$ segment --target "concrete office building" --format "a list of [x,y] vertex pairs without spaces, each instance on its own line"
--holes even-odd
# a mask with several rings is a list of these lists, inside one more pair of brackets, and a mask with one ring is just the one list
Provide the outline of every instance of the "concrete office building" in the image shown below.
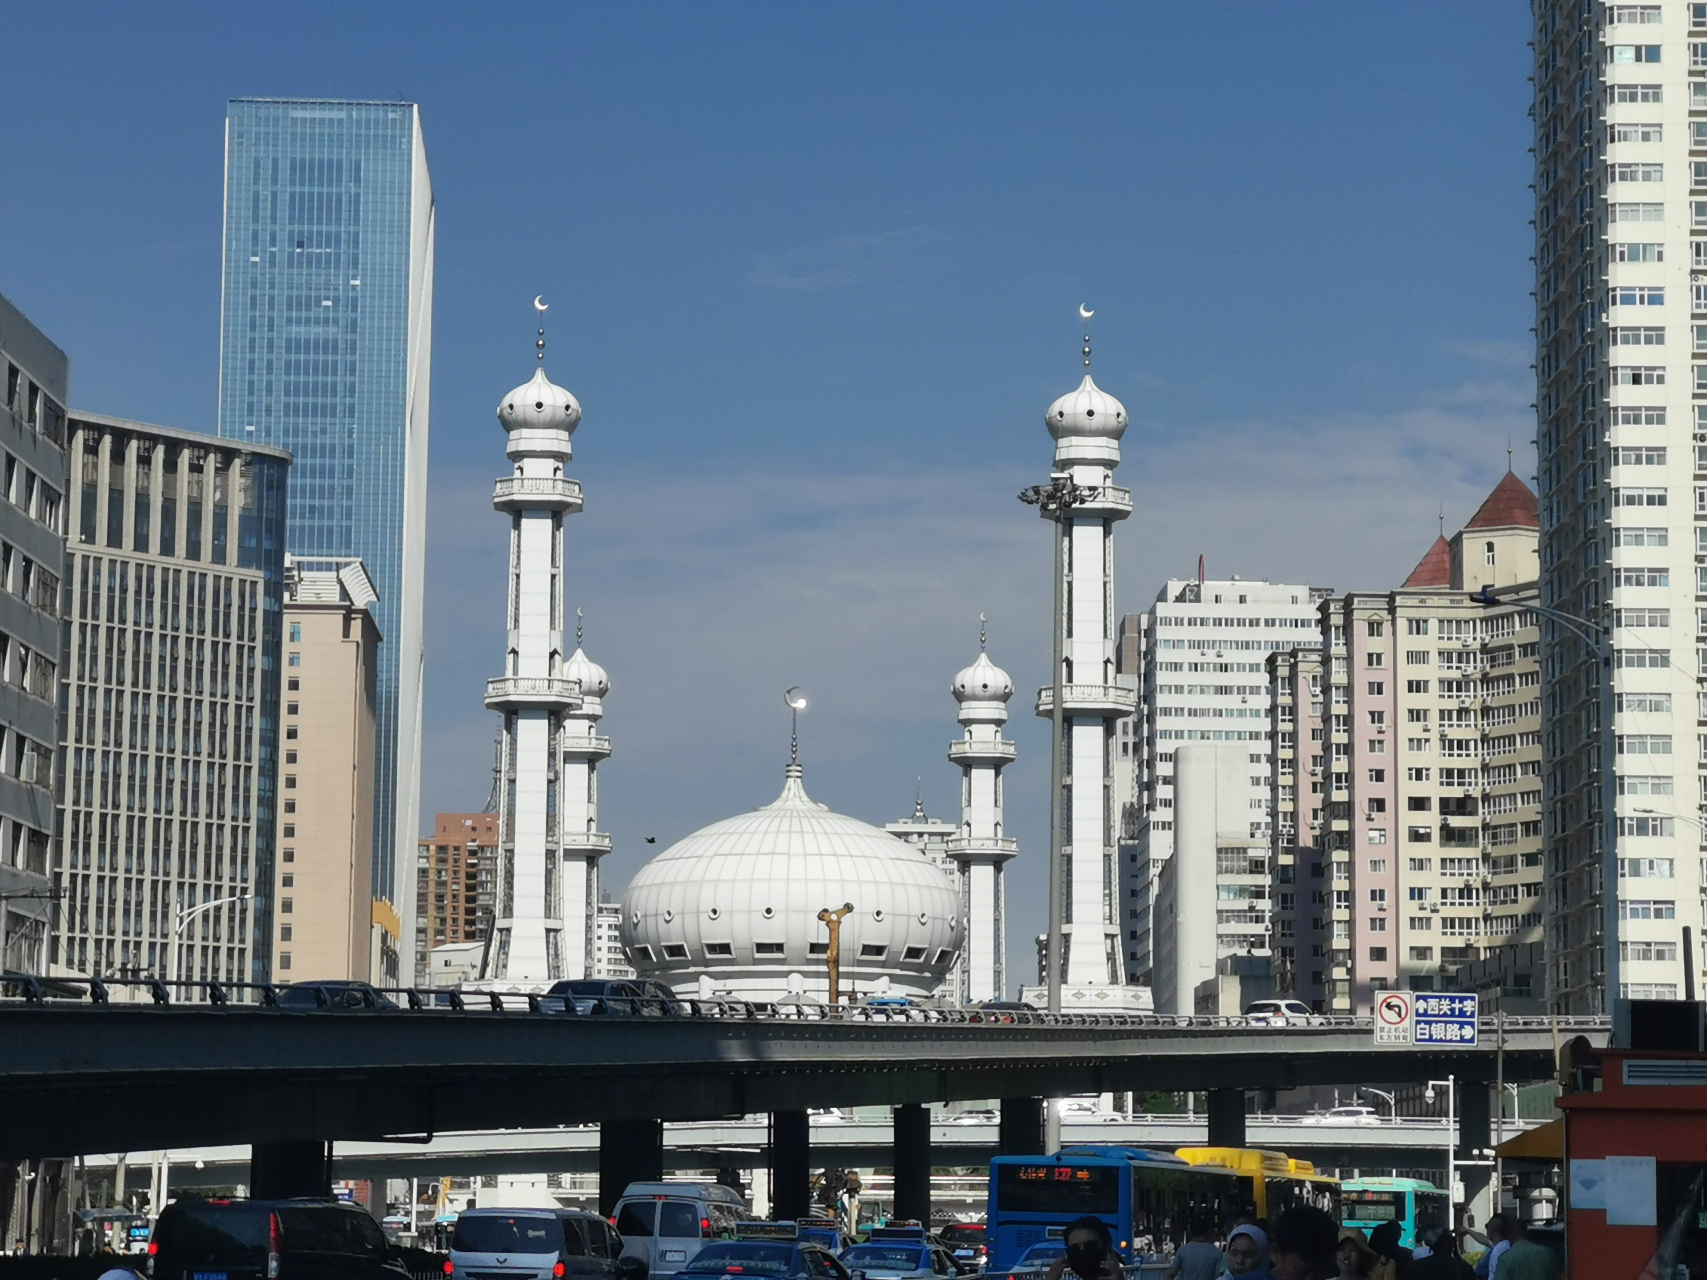
[[285,558],[283,768],[275,923],[275,974],[282,980],[337,978],[371,980],[375,975],[372,935],[376,926],[372,877],[372,805],[377,654],[382,640],[370,609],[377,596],[360,560]]
[[65,419],[69,370],[67,356],[6,300],[0,296],[0,374],[4,375],[5,401],[0,407],[0,449],[4,462],[0,508],[0,969],[46,972],[55,902],[48,870],[56,855],[52,752],[61,739],[61,717],[56,705],[61,659],[60,609],[64,551]]
[[[1247,762],[1247,835],[1267,843],[1270,830],[1269,685],[1264,664],[1271,653],[1289,651],[1319,627],[1315,604],[1328,593],[1303,585],[1201,578],[1168,580],[1142,618],[1128,617],[1122,632],[1122,663],[1136,663],[1140,713],[1135,737],[1123,739],[1122,772],[1132,797],[1124,806],[1120,887],[1127,969],[1134,981],[1149,984],[1153,965],[1152,914],[1155,880],[1174,850],[1174,753],[1185,742],[1245,743]],[[1267,951],[1267,920],[1253,918],[1227,936],[1228,947]],[[1266,917],[1266,903],[1245,908],[1247,913]]]
[[1224,1011],[1211,995],[1208,1007],[1199,1010],[1200,998],[1215,981],[1219,961],[1228,956],[1268,957],[1268,937],[1269,913],[1268,834],[1251,831],[1249,743],[1183,742],[1174,748],[1174,851],[1156,875],[1152,997],[1156,1013],[1242,1012],[1242,1007]]
[[[1317,1010],[1350,1007],[1349,944],[1336,955],[1331,946],[1331,892],[1321,835],[1326,805],[1323,780],[1326,758],[1321,650],[1318,646],[1274,653],[1267,659],[1271,709],[1271,854],[1273,885],[1271,905],[1273,969],[1278,990],[1296,995]],[[1335,979],[1332,970],[1347,970]]]
[[1572,0],[1536,0],[1533,12],[1537,385],[1542,605],[1613,629],[1618,827],[1632,833],[1631,856],[1670,874],[1623,884],[1619,919],[1607,925],[1601,891],[1604,869],[1599,663],[1591,645],[1560,621],[1542,620],[1546,923],[1553,1006],[1562,1014],[1607,1011],[1607,938],[1619,940],[1623,995],[1666,998],[1683,994],[1681,930],[1703,924],[1703,862],[1698,805],[1707,800],[1706,753],[1689,745],[1707,663],[1700,600],[1707,582],[1695,559],[1707,549],[1707,280],[1707,88],[1699,43],[1707,38],[1707,12],[1695,3],[1579,4]]
[[383,640],[378,659],[372,841],[374,890],[397,906],[406,938],[415,934],[413,854],[418,834],[426,482],[432,330],[434,203],[418,107],[412,103],[237,99],[228,104],[225,156],[224,246],[218,432],[230,440],[279,446],[294,453],[288,546],[300,556],[361,559],[378,595],[373,611]]
[[629,962],[620,940],[621,908],[619,903],[601,901],[597,906],[595,921],[595,965],[590,977],[610,979],[628,979],[636,976],[636,971]]
[[93,414],[69,419],[71,464],[63,689],[65,718],[59,847],[52,868],[62,910],[52,960],[61,972],[179,977],[186,980],[265,981],[271,976],[276,862],[285,495],[290,456],[284,451]]
[[[420,929],[431,929],[424,937],[417,932],[417,969],[431,967],[430,952],[442,947],[481,942],[484,952],[495,908],[499,845],[499,815],[493,812],[436,814],[434,834],[418,841],[416,901],[421,904]],[[478,955],[471,976],[479,976]]]

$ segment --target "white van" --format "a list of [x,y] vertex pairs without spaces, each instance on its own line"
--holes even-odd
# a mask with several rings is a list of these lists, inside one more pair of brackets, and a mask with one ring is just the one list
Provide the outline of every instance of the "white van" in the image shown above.
[[731,1236],[737,1223],[750,1216],[746,1201],[735,1189],[716,1183],[682,1182],[638,1182],[629,1184],[615,1208],[616,1229],[623,1242],[623,1256],[644,1260],[651,1277],[668,1276],[685,1267],[708,1241]]

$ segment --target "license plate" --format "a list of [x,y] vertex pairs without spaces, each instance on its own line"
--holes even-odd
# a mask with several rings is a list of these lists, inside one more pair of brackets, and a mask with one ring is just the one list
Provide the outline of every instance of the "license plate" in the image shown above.
[[[662,1254],[663,1261],[670,1262],[686,1262],[686,1250],[664,1250]],[[196,1279],[200,1280],[200,1276]]]
[[197,1271],[192,1273],[192,1280],[228,1280],[228,1274],[223,1272]]

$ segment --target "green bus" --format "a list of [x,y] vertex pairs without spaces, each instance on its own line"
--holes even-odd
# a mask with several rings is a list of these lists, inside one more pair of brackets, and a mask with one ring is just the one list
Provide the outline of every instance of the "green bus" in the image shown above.
[[1449,1226],[1450,1207],[1448,1194],[1427,1181],[1407,1178],[1371,1177],[1344,1181],[1340,1193],[1342,1225],[1368,1233],[1389,1220],[1401,1223],[1400,1245],[1413,1248],[1429,1228]]

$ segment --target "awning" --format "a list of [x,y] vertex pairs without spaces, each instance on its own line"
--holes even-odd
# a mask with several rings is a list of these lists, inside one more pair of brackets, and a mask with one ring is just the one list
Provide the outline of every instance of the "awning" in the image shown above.
[[1546,1161],[1562,1161],[1564,1154],[1564,1117],[1559,1117],[1533,1129],[1524,1132],[1500,1144],[1496,1150],[1499,1157]]

